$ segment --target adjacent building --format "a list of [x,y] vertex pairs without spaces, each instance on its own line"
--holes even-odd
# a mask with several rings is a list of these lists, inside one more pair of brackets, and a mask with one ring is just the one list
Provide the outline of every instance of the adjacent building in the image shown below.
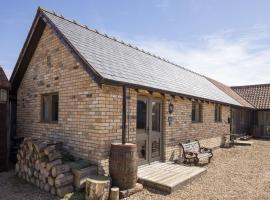
[[8,80],[1,66],[0,67],[0,171],[6,170],[8,168],[9,146],[10,137],[9,136],[9,100],[8,102],[9,97],[9,93],[10,85]]
[[233,87],[231,88],[235,91],[253,105],[255,109],[254,110],[252,114],[253,122],[252,124],[251,122],[252,128],[252,134],[257,137],[262,137],[269,138],[270,136],[270,84],[262,84],[258,85],[253,85],[241,86]]

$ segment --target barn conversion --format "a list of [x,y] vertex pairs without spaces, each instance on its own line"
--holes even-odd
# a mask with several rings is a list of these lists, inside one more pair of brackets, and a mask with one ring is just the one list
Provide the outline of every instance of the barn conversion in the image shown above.
[[[150,163],[154,161],[164,161],[173,160],[179,156],[179,142],[189,139],[199,139],[202,144],[208,147],[219,147],[221,136],[229,133],[234,128],[231,115],[231,110],[253,112],[254,106],[249,103],[231,88],[211,79],[191,71],[150,53],[79,24],[75,21],[68,20],[61,15],[39,8],[23,48],[11,77],[12,93],[16,103],[12,103],[13,111],[17,115],[16,126],[16,134],[20,136],[28,136],[59,141],[63,141],[65,147],[76,156],[87,159],[98,165],[100,173],[108,173],[108,161],[111,143],[122,140],[124,134],[125,140],[137,144],[140,164]],[[126,102],[126,112],[123,113],[123,102]],[[249,127],[242,127],[248,131]]]

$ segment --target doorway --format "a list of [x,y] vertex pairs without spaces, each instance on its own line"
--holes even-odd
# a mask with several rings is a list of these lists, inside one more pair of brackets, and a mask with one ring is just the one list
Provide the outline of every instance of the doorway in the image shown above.
[[159,99],[143,97],[138,97],[137,102],[137,127],[136,138],[138,151],[139,163],[140,165],[150,163],[154,161],[158,161],[161,159],[162,133],[161,118],[162,120],[162,101]]

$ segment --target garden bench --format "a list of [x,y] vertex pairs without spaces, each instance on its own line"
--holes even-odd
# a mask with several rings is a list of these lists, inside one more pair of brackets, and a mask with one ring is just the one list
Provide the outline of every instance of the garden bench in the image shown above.
[[210,163],[211,159],[213,156],[212,149],[201,147],[199,141],[197,140],[186,143],[179,143],[183,150],[182,155],[183,155],[184,163],[189,164],[193,163],[196,165],[198,164],[200,160],[207,159],[208,159],[208,163]]

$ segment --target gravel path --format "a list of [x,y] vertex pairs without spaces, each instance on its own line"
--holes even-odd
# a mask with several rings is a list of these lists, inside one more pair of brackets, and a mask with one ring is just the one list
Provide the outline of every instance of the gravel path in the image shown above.
[[[208,169],[206,173],[195,179],[192,183],[169,195],[166,195],[152,189],[147,188],[142,191],[125,200],[157,200],[161,199],[170,200],[188,199],[197,200],[218,200],[222,199],[253,200],[259,200],[270,199],[270,141],[260,141],[256,140],[252,146],[240,146],[229,149],[219,149],[214,152],[214,156],[211,163],[207,167]],[[0,199],[11,200],[53,200],[57,198],[38,189],[15,177],[12,171],[10,172],[0,173]],[[83,194],[70,194],[64,199],[83,199]]]
[[6,172],[0,173],[0,199],[7,200],[53,200],[57,198],[55,198],[49,194],[40,190],[33,186],[20,179],[15,176],[13,171],[9,171],[11,172]]
[[188,199],[197,200],[229,200],[233,199],[240,200],[266,200],[270,200],[270,141],[260,141],[256,140],[252,146],[239,146],[228,149],[219,149],[214,152],[214,156],[211,162],[207,167],[207,172],[200,177],[196,178],[192,183],[169,195],[165,195],[156,191],[151,189],[147,189],[126,199],[128,200],[140,200],[138,199],[157,200],[161,199],[170,200],[177,200],[181,199],[190,200]]

